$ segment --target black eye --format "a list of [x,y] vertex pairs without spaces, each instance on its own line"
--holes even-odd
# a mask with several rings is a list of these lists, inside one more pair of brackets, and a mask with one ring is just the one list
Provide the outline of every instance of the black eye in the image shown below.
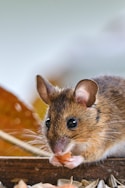
[[67,128],[73,130],[77,127],[77,119],[75,118],[71,118],[67,120]]
[[50,127],[50,118],[47,118],[45,122],[46,127],[49,129]]

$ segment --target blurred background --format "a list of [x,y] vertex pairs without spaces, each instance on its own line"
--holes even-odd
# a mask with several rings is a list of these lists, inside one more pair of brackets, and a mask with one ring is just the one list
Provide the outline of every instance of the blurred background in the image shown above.
[[86,0],[88,1],[80,0],[65,0],[61,1],[57,0],[10,0],[0,0],[0,81],[0,85],[13,93],[26,103],[31,105],[37,95],[35,81],[36,74],[40,74],[62,86],[73,86],[80,79],[96,76],[103,74],[110,74],[125,75],[125,0]]
[[[0,0],[0,123],[0,131],[2,130],[26,142],[29,142],[30,138],[25,136],[25,129],[31,130],[27,136],[31,136],[31,140],[40,139],[35,142],[41,148],[45,148],[46,144],[43,141],[43,137],[41,131],[38,134],[38,130],[41,130],[41,122],[45,114],[47,106],[40,100],[36,90],[36,75],[40,74],[49,80],[53,83],[62,87],[73,87],[80,79],[89,78],[105,74],[110,74],[114,75],[125,76],[125,0],[61,0]],[[0,138],[0,155],[32,155],[31,153],[27,153],[22,149],[11,144]]]

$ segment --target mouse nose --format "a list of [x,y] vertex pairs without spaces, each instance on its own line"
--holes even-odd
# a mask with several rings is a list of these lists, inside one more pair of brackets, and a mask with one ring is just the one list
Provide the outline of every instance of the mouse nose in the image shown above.
[[53,146],[53,152],[56,154],[62,153],[66,150],[65,149],[69,142],[69,139],[65,136],[62,137],[56,140],[54,145]]

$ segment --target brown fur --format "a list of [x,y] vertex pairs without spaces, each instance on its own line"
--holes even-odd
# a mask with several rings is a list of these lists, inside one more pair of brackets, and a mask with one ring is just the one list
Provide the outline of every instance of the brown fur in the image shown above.
[[[47,115],[51,120],[51,124],[50,128],[46,133],[47,138],[51,148],[54,152],[54,148],[60,140],[60,138],[65,138],[64,144],[62,148],[64,150],[70,142],[76,143],[72,149],[72,155],[82,155],[86,162],[90,162],[97,161],[111,155],[117,155],[117,153],[113,153],[112,148],[120,142],[125,142],[125,80],[118,77],[104,76],[102,77],[92,79],[97,83],[99,89],[96,97],[96,101],[89,107],[81,103],[76,102],[74,95],[74,89],[67,89],[59,90],[54,93],[49,92],[49,107]],[[72,117],[75,117],[78,121],[78,126],[73,130],[69,130],[66,125],[67,119]]]

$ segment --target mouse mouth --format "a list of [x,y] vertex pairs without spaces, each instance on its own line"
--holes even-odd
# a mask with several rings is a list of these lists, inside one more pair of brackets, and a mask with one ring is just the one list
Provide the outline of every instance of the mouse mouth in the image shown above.
[[50,142],[51,148],[53,152],[53,153],[58,154],[64,153],[67,152],[67,149],[70,142],[70,140],[68,137],[64,136],[60,137],[62,138],[57,139],[54,141],[55,140],[51,141]]

